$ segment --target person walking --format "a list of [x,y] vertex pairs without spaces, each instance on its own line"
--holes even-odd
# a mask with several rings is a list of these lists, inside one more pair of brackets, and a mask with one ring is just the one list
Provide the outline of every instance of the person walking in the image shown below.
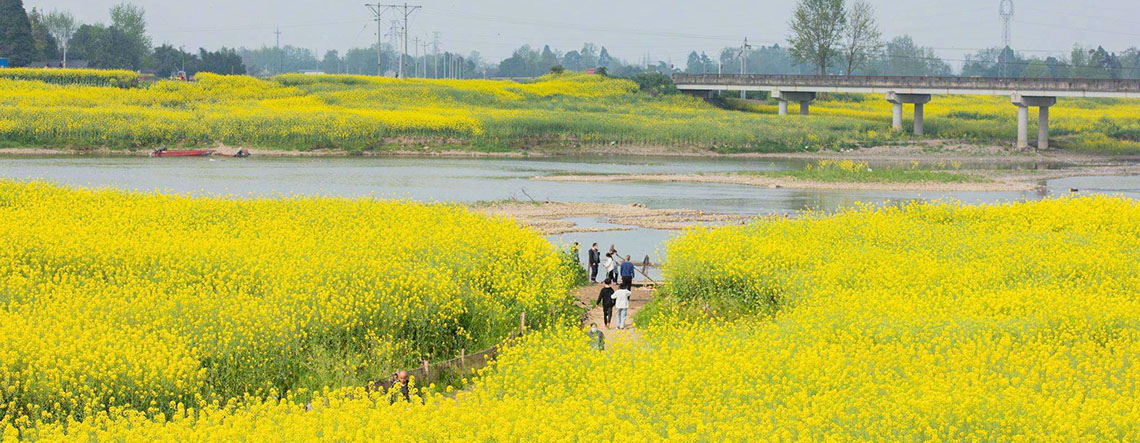
[[600,252],[597,243],[593,243],[592,248],[588,252],[588,263],[590,275],[590,279],[592,283],[597,283],[597,276],[601,259]]
[[614,306],[617,311],[617,316],[616,320],[618,324],[618,329],[625,329],[625,326],[628,314],[629,306],[629,300],[632,293],[627,289],[622,288],[615,291],[611,296],[615,302]]
[[614,292],[613,281],[609,279],[606,279],[597,299],[595,306],[600,304],[603,309],[603,319],[605,327],[609,330],[615,302],[612,296]]
[[597,323],[591,323],[590,328],[588,335],[591,340],[591,347],[598,351],[603,351],[605,348],[605,338],[603,332],[597,328]]
[[621,285],[621,289],[632,290],[632,281],[634,276],[635,268],[631,261],[631,258],[628,254],[620,266],[620,273],[622,281]]
[[617,264],[613,257],[614,253],[606,253],[606,258],[602,266],[606,269],[606,275],[605,280],[612,282],[616,282],[618,278],[616,270]]

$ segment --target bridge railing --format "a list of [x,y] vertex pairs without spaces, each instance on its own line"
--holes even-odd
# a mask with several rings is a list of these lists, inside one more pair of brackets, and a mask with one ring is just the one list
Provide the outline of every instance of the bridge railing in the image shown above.
[[1140,80],[1098,79],[1033,79],[933,76],[832,76],[824,77],[809,75],[717,74],[675,74],[672,81],[679,86],[697,85],[772,87],[825,88],[908,88],[912,89],[929,88],[945,89],[1071,91],[1127,92],[1140,92]]

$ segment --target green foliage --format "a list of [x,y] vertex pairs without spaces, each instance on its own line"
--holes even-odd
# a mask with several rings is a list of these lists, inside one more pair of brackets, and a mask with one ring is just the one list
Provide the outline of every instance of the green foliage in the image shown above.
[[638,84],[639,89],[643,92],[653,95],[664,94],[677,94],[679,92],[672,80],[671,76],[657,72],[648,72],[634,75],[628,78]]
[[736,174],[788,178],[806,181],[840,183],[975,183],[988,182],[989,180],[979,176],[957,172],[938,170],[923,170],[916,167],[908,168],[895,168],[889,167],[873,168],[866,164],[849,161],[821,161],[809,165],[802,170],[758,171],[739,172]]
[[0,79],[17,80],[28,80],[60,85],[108,86],[110,87],[129,88],[138,86],[139,77],[136,72],[124,70],[65,69],[12,68],[0,70]]
[[27,66],[33,62],[37,56],[30,20],[24,8],[22,0],[0,0],[0,57],[8,58],[10,67],[22,67]]

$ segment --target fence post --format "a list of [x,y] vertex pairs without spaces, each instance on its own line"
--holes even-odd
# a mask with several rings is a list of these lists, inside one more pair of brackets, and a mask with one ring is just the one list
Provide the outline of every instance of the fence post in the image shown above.
[[425,385],[429,383],[430,377],[430,366],[428,361],[423,359],[422,364],[423,362],[424,374],[424,380],[421,385]]
[[466,373],[466,355],[465,348],[461,348],[460,362],[461,368],[461,374],[465,375]]
[[520,316],[520,335],[521,335],[525,334],[526,330],[526,316],[525,311],[523,311]]

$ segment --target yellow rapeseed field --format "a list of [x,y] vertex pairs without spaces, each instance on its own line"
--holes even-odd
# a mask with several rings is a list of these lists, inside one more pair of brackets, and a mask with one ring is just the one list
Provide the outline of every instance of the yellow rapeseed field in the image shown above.
[[68,189],[41,183],[0,182],[0,426],[28,427],[37,422],[64,422],[119,408],[173,413],[177,405],[341,386],[364,386],[399,369],[494,345],[517,330],[522,311],[533,328],[566,323],[572,279],[559,252],[536,233],[509,220],[487,218],[455,205],[325,198],[235,199]]
[[[163,146],[214,146],[218,143],[238,146],[301,150],[334,149],[355,152],[428,147],[488,150],[528,149],[534,147],[610,146],[618,153],[627,145],[708,148],[719,152],[832,150],[899,142],[907,136],[890,132],[890,105],[879,95],[829,95],[814,103],[812,117],[777,117],[775,104],[727,99],[728,107],[749,112],[722,109],[696,97],[679,94],[650,96],[629,80],[576,73],[549,75],[529,81],[398,79],[362,76],[286,74],[269,79],[201,73],[194,82],[164,81],[139,85],[137,74],[127,71],[20,69],[0,72],[0,147],[145,149]],[[1140,100],[1062,99],[1053,109],[1053,135],[1058,148],[1111,153],[1140,153]],[[1016,135],[1015,109],[1006,97],[936,96],[927,107],[927,137],[1008,144]]]
[[97,414],[82,422],[44,424],[26,432],[25,437],[45,440],[334,441],[586,441],[1128,441],[1140,438],[1140,407],[1136,406],[1140,377],[1140,278],[1135,271],[1140,254],[1140,208],[1135,201],[1103,197],[975,207],[952,204],[923,204],[847,211],[832,216],[763,222],[744,227],[693,230],[668,245],[668,297],[657,300],[648,317],[639,319],[642,341],[611,333],[608,352],[593,351],[582,331],[554,328],[529,337],[506,352],[467,392],[429,395],[410,404],[357,389],[323,392],[309,404],[294,397],[251,399],[229,405],[177,405],[167,417],[128,410]]

